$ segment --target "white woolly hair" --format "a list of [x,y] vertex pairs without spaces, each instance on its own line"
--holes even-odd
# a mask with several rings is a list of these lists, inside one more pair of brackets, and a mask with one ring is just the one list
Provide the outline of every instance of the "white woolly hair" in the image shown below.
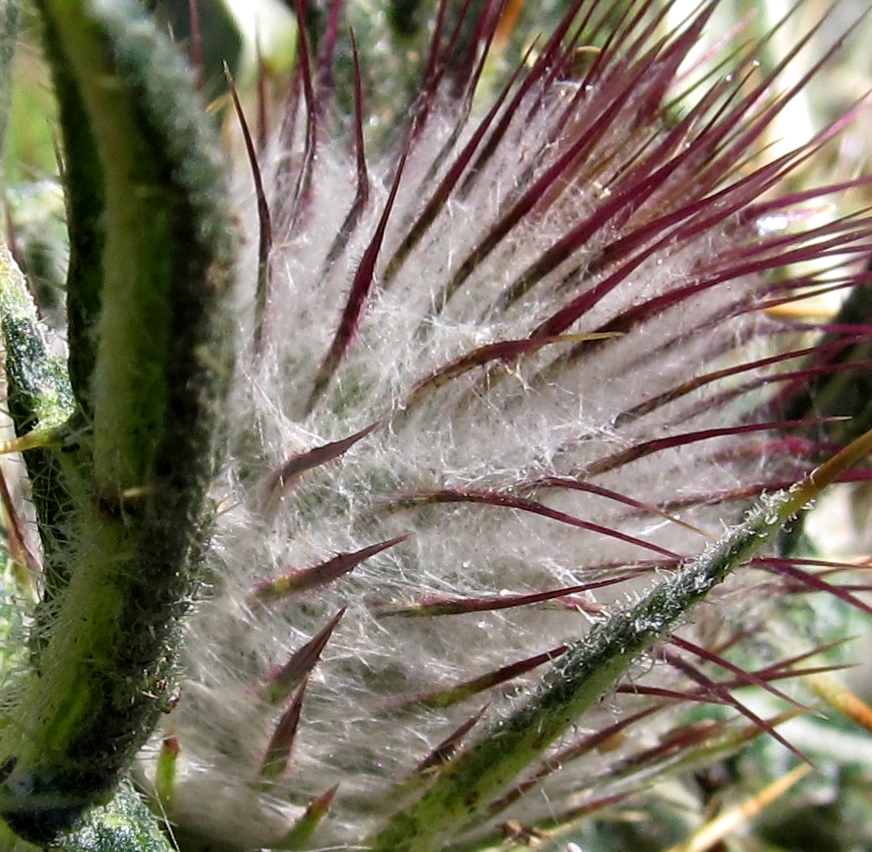
[[[187,830],[250,849],[277,845],[313,799],[340,785],[314,845],[358,844],[403,795],[403,785],[438,744],[485,707],[499,715],[548,662],[460,699],[448,689],[576,640],[614,604],[631,598],[735,521],[749,496],[800,476],[810,460],[777,458],[774,399],[784,386],[771,381],[784,366],[763,359],[797,342],[761,308],[792,285],[771,275],[788,260],[812,257],[814,244],[850,229],[761,232],[757,220],[786,210],[766,194],[808,150],[771,165],[756,165],[748,153],[781,102],[768,80],[753,83],[754,48],[738,51],[735,72],[683,97],[677,69],[705,22],[706,11],[659,43],[641,17],[600,53],[547,43],[508,89],[472,111],[441,82],[425,89],[409,128],[394,148],[370,154],[363,185],[355,159],[355,129],[334,139],[319,124],[313,148],[304,97],[293,101],[284,128],[259,163],[272,205],[271,280],[259,314],[257,268],[259,220],[248,174],[239,175],[248,242],[239,284],[240,324],[252,347],[240,363],[228,409],[229,459],[215,488],[217,512],[205,591],[189,624],[181,695],[144,763],[152,765],[163,737],[177,741],[179,774],[167,816]],[[265,772],[270,740],[292,701],[291,691],[272,704],[279,669],[343,611],[307,681],[289,766]],[[610,755],[569,764],[494,820],[531,820],[591,786],[606,792]],[[487,609],[473,604],[617,579],[623,582],[523,606]],[[734,608],[701,611],[711,646],[731,635],[739,617]],[[610,724],[646,700],[617,694],[579,732]],[[305,571],[368,548],[367,556],[340,577]],[[761,573],[744,572],[742,589],[763,581]],[[756,607],[743,596],[741,620],[746,624]],[[637,670],[641,682],[665,677]],[[856,250],[846,235],[839,251]]]

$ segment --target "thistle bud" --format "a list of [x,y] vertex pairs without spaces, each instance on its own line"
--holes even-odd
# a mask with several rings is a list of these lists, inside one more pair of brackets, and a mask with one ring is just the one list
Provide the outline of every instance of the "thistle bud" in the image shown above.
[[[248,343],[228,404],[227,460],[215,489],[217,505],[205,593],[187,627],[185,680],[145,762],[167,815],[182,834],[241,848],[358,847],[430,850],[448,841],[492,844],[512,825],[517,840],[581,814],[584,801],[619,801],[664,763],[657,736],[671,730],[675,755],[727,737],[718,722],[678,725],[685,702],[727,703],[736,684],[765,685],[785,670],[773,661],[764,674],[711,668],[771,609],[771,592],[791,584],[746,566],[664,646],[656,646],[605,699],[487,803],[468,798],[468,817],[407,843],[381,830],[394,810],[411,837],[427,834],[406,810],[478,737],[500,737],[500,724],[545,671],[558,672],[566,651],[669,576],[739,519],[751,499],[801,479],[826,453],[811,414],[791,419],[786,413],[820,357],[868,334],[867,328],[835,329],[821,351],[808,342],[815,327],[784,316],[798,290],[850,288],[872,246],[868,217],[815,215],[847,185],[779,195],[779,189],[829,140],[829,131],[769,158],[757,156],[769,130],[805,82],[779,89],[793,56],[770,72],[760,69],[758,43],[730,42],[696,86],[687,68],[719,5],[711,2],[665,36],[658,4],[645,0],[616,21],[602,3],[579,2],[496,84],[490,72],[506,33],[498,4],[439,4],[416,98],[393,132],[369,108],[357,53],[332,24],[315,40],[301,27],[298,60],[278,130],[261,150],[248,138],[256,190],[241,170],[249,249],[240,269],[238,320]],[[332,62],[351,53],[354,114],[344,116]]]

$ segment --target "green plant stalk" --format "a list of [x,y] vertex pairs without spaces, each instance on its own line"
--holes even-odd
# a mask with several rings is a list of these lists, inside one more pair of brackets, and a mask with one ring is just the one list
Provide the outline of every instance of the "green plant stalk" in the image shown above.
[[[72,65],[59,62],[53,72],[63,134],[64,152],[63,166],[69,242],[69,261],[66,281],[68,317],[68,338],[74,342],[62,371],[67,401],[68,432],[81,431],[94,420],[90,384],[96,361],[97,326],[103,279],[103,254],[105,246],[105,181],[98,148]],[[69,581],[70,564],[68,554],[76,533],[68,524],[87,500],[80,472],[73,469],[74,461],[67,446],[64,453],[58,453],[56,444],[25,454],[25,461],[32,486],[32,497],[39,520],[44,554],[43,595],[36,615],[41,629],[51,619],[54,602],[63,592]],[[47,424],[13,381],[8,395],[19,435],[30,428],[42,433]],[[49,55],[61,55],[61,46],[53,43],[54,29],[46,28]],[[38,653],[41,640],[38,635],[33,649]],[[23,365],[26,359],[18,357],[12,364]],[[43,358],[32,361],[37,364],[44,362]]]
[[763,497],[747,514],[742,522],[696,557],[683,564],[672,577],[655,586],[638,601],[609,615],[556,661],[532,695],[521,703],[515,711],[496,722],[483,737],[448,765],[419,799],[395,814],[381,831],[370,840],[368,848],[382,852],[434,852],[460,828],[474,823],[486,814],[487,805],[609,691],[639,657],[684,621],[694,606],[770,540],[840,474],[872,449],[872,430],[863,435],[791,489]]
[[[193,90],[193,80],[169,43],[154,30],[138,3],[43,0],[38,5],[46,27],[49,59],[61,81],[59,97],[75,95],[77,108],[61,115],[85,117],[97,150],[105,194],[102,276],[92,276],[70,291],[70,315],[99,316],[70,338],[71,363],[77,365],[76,442],[64,448],[87,473],[87,487],[68,526],[77,534],[70,558],[69,581],[48,627],[36,670],[22,686],[15,719],[0,736],[0,812],[23,838],[44,844],[72,825],[86,808],[106,798],[170,699],[179,621],[196,587],[198,559],[204,536],[205,495],[214,465],[214,431],[232,363],[232,341],[225,306],[235,248],[219,146]],[[67,180],[91,180],[89,168],[66,170]],[[84,138],[80,128],[64,128],[64,138]],[[92,374],[84,377],[92,348],[95,354]],[[81,149],[68,144],[67,157],[81,155]],[[84,418],[80,402],[92,409]]]
[[[76,342],[71,348],[68,365],[70,383],[82,416],[89,421],[94,416],[91,381],[97,356],[97,331],[103,282],[103,255],[105,250],[106,224],[103,217],[106,204],[105,175],[97,142],[94,137],[97,128],[92,125],[72,64],[57,62],[53,69],[53,79],[63,135],[64,155],[63,166],[69,245],[69,264],[66,283],[68,336]],[[48,55],[63,56],[63,47],[57,42],[58,32],[48,26],[45,30],[46,47]]]
[[20,21],[20,6],[18,0],[0,0],[0,156],[4,152],[7,139],[8,121],[11,98],[10,85],[10,74],[12,59]]

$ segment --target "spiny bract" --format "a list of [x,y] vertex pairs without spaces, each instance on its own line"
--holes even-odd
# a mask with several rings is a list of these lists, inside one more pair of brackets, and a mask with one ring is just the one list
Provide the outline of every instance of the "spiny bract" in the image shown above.
[[[540,37],[502,89],[486,74],[488,51],[503,38],[499,2],[452,19],[453,3],[440,5],[420,91],[403,130],[369,150],[367,93],[358,91],[354,120],[335,115],[331,64],[342,27],[325,32],[318,52],[303,38],[281,129],[258,156],[256,171],[265,186],[259,217],[248,171],[241,169],[249,249],[241,269],[239,316],[250,344],[231,395],[228,462],[216,487],[216,528],[208,559],[208,589],[188,627],[185,679],[177,703],[145,760],[170,820],[183,832],[245,848],[292,846],[320,819],[312,847],[359,845],[442,766],[522,689],[595,622],[700,550],[759,492],[790,483],[810,468],[820,448],[811,439],[789,436],[784,419],[810,357],[795,323],[779,320],[774,309],[798,287],[812,285],[800,264],[814,259],[830,287],[848,285],[852,260],[870,251],[869,221],[858,216],[830,222],[794,210],[828,197],[825,190],[779,198],[773,190],[825,140],[764,163],[755,147],[791,96],[757,68],[758,43],[734,43],[721,69],[693,87],[686,64],[717,3],[707,4],[679,30],[662,35],[662,14],[651,0],[630,3],[616,23],[607,3],[579,0],[551,35]],[[581,805],[629,790],[668,756],[619,762],[653,744],[644,715],[685,697],[720,699],[702,680],[681,685],[675,648],[653,669],[633,676],[640,695],[614,695],[558,749],[562,756],[529,768],[535,780],[457,831],[463,839],[498,838],[500,826],[560,822]],[[744,596],[741,613],[704,607],[688,635],[717,655],[766,604]],[[624,750],[595,757],[596,733],[615,732],[642,713]],[[748,568],[737,582],[742,589],[777,581]],[[672,695],[644,695],[651,684],[674,687]]]

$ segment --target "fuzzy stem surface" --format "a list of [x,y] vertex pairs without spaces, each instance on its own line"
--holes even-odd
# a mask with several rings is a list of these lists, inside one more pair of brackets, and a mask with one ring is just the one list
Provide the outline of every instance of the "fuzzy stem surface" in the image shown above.
[[[205,495],[214,465],[214,431],[232,365],[232,336],[225,306],[235,246],[219,146],[195,93],[192,77],[166,39],[158,34],[137,2],[45,0],[38,5],[45,24],[50,62],[62,78],[59,95],[75,93],[76,109],[61,115],[85,117],[97,152],[104,188],[102,274],[70,292],[70,312],[93,318],[93,338],[77,335],[70,340],[79,401],[89,406],[74,447],[68,447],[88,476],[83,499],[75,502],[68,528],[74,531],[68,581],[47,625],[36,668],[21,687],[21,697],[0,738],[0,811],[15,831],[32,842],[47,843],[75,823],[84,810],[107,797],[171,697],[179,624],[197,585],[197,567],[205,533]],[[68,179],[89,179],[89,170],[72,169]],[[71,145],[68,157],[82,154]]]

